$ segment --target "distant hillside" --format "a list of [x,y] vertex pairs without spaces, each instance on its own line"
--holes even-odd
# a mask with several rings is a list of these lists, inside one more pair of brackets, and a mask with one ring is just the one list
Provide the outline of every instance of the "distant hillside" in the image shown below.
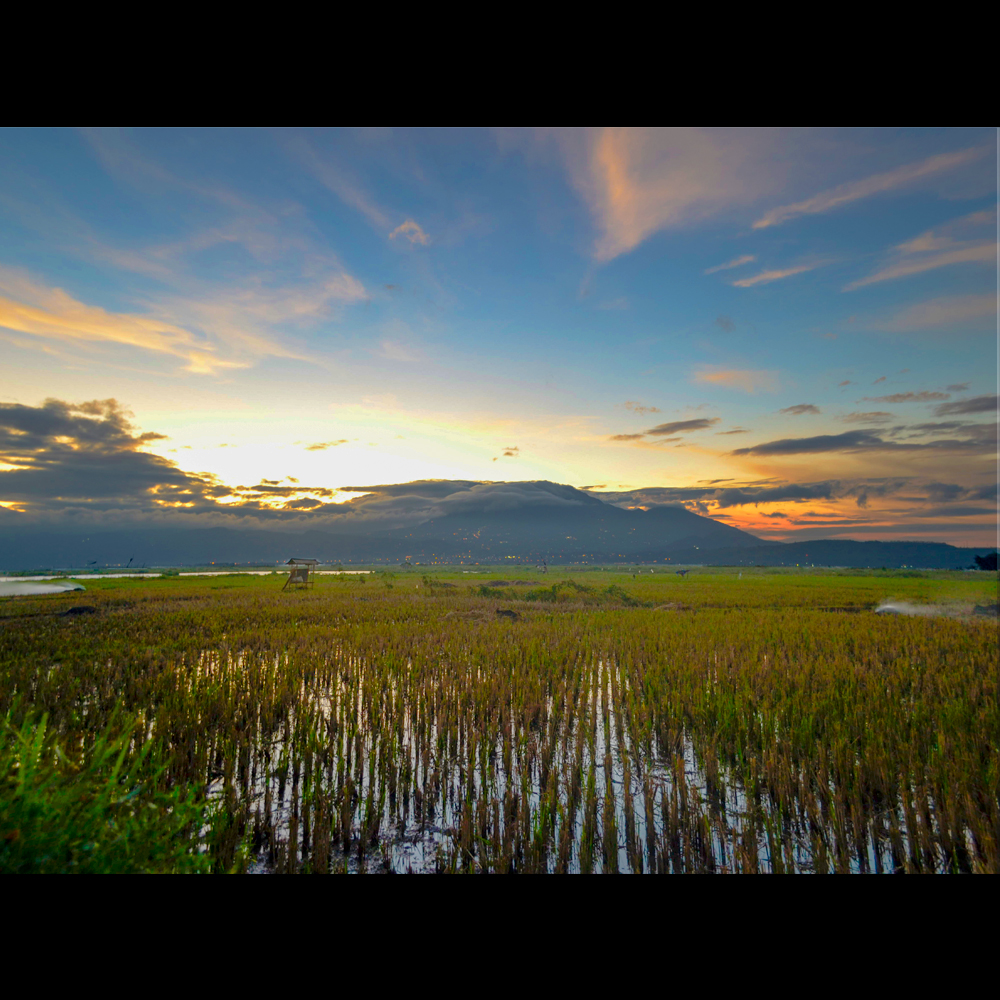
[[187,565],[220,562],[241,563],[282,561],[292,555],[316,557],[329,562],[458,561],[492,563],[509,561],[598,562],[700,560],[700,552],[724,546],[734,550],[761,544],[756,537],[676,507],[655,512],[627,511],[597,502],[580,508],[536,508],[485,515],[481,512],[452,514],[410,527],[345,533],[328,530],[311,530],[298,533],[260,530],[204,529],[141,529],[67,534],[51,532],[0,532],[0,568],[8,570],[44,566],[122,565],[132,559],[135,565]]
[[831,540],[785,544],[767,543],[746,532],[675,506],[659,506],[646,510],[619,508],[572,487],[548,482],[483,484],[453,481],[432,481],[379,487],[357,487],[368,493],[316,527],[305,531],[213,528],[125,528],[118,530],[17,530],[10,517],[0,522],[0,571],[39,568],[132,565],[274,564],[292,556],[313,557],[329,563],[458,562],[496,564],[512,562],[587,563],[621,563],[628,562],[729,565],[827,565],[873,567],[964,568],[991,549],[962,549],[938,543]]
[[828,540],[788,543],[775,543],[753,548],[729,548],[712,551],[703,562],[709,565],[733,565],[790,566],[803,565],[878,568],[966,569],[973,566],[974,557],[992,552],[995,548],[964,548],[941,543],[906,541],[897,542],[840,540]]

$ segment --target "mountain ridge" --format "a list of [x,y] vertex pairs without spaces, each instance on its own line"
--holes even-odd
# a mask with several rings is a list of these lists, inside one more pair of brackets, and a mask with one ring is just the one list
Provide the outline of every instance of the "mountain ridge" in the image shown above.
[[297,525],[275,521],[273,527],[104,526],[20,527],[9,518],[0,523],[0,568],[12,571],[55,566],[68,568],[100,565],[204,565],[212,563],[279,563],[293,555],[314,557],[329,563],[397,563],[406,561],[498,564],[507,562],[773,565],[922,566],[929,568],[961,568],[992,549],[962,549],[942,543],[912,542],[863,542],[844,538],[777,544],[673,504],[634,509],[605,502],[597,495],[549,481],[490,483],[448,480],[425,480],[412,483],[342,488],[362,495],[308,524],[309,514]]

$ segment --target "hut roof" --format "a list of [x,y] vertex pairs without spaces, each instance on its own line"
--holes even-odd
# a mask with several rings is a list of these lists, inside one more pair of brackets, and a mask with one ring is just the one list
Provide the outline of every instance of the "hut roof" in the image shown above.
[[289,565],[296,565],[315,566],[319,564],[319,560],[303,558],[290,558],[286,564]]

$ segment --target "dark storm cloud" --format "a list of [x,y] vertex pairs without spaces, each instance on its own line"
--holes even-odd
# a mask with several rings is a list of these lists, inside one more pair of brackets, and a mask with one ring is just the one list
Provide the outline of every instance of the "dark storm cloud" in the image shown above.
[[930,482],[924,488],[929,498],[938,503],[954,500],[960,497],[966,492],[966,488],[958,484],[937,482]]
[[[405,496],[409,495],[427,498],[439,498],[480,485],[478,481],[446,480],[423,480],[402,484],[385,484],[366,486],[342,486],[338,488],[342,492],[364,493],[379,497]],[[361,501],[367,499],[362,497]]]
[[130,414],[120,406],[115,399],[97,400],[73,405],[50,397],[39,407],[0,403],[0,446],[5,453],[29,455],[58,441],[74,441],[81,447],[113,449],[122,448],[131,449],[151,440],[163,440],[167,436],[151,432],[139,435],[133,433],[134,429],[127,419]]
[[[851,431],[835,435],[820,435],[802,438],[781,439],[735,450],[731,454],[737,456],[749,455],[766,456],[839,452],[850,453],[865,452],[914,450],[963,451],[979,451],[989,448],[996,439],[996,425],[984,424],[969,424],[956,431],[957,437],[914,443],[905,443],[880,437],[880,432],[865,430]],[[891,429],[897,435],[914,428],[901,427]],[[915,431],[910,437],[923,437],[928,431]]]
[[[12,468],[0,472],[0,499],[21,509],[4,511],[19,523],[34,520],[77,523],[176,522],[179,517],[189,524],[266,523],[275,526],[320,526],[348,532],[419,523],[453,513],[485,513],[541,506],[569,507],[600,502],[569,486],[547,482],[495,483],[429,480],[411,483],[345,487],[343,492],[365,494],[341,505],[329,502],[342,492],[327,486],[312,486],[292,480],[261,479],[256,485],[226,486],[211,475],[187,473],[164,458],[144,452],[141,447],[163,435],[138,433],[129,420],[129,414],[113,400],[74,404],[51,400],[39,407],[0,403],[0,462]],[[513,445],[505,451],[517,454]]]
[[651,436],[664,436],[691,432],[708,428],[719,422],[722,418],[703,418],[665,423],[649,429],[645,433]]
[[884,422],[893,418],[894,414],[884,411],[871,411],[869,412],[853,412],[842,416],[838,418],[841,422],[868,424],[879,424]]
[[368,494],[341,506],[339,512],[345,520],[339,525],[346,531],[352,525],[390,527],[411,523],[415,524],[451,514],[489,514],[510,510],[543,507],[573,507],[596,502],[590,495],[568,486],[544,481],[504,483],[480,482],[461,482],[453,484],[459,488],[446,491],[448,483],[440,481],[420,482],[382,486],[344,488],[358,492],[365,490]]
[[255,486],[240,486],[234,487],[234,493],[252,498],[267,497],[289,497],[304,492],[326,497],[334,497],[338,491],[324,487],[314,487],[298,485],[286,486],[280,486],[268,481],[263,481]]
[[998,404],[998,395],[982,395],[965,400],[952,403],[947,403],[936,406],[933,413],[937,416],[974,414],[988,412],[997,412]]
[[976,507],[951,504],[916,510],[909,512],[910,516],[933,518],[945,518],[995,515],[997,512],[995,507]]
[[0,461],[13,468],[0,472],[0,500],[42,507],[62,507],[80,504],[98,509],[133,504],[156,497],[194,503],[218,495],[218,484],[209,476],[186,473],[167,460],[139,450],[151,441],[164,439],[164,435],[152,433],[137,434],[128,419],[129,414],[112,399],[76,404],[50,399],[37,408],[14,404],[0,404]]
[[798,404],[779,410],[779,413],[793,415],[818,414],[821,412],[819,408],[812,404]]
[[819,435],[805,438],[781,439],[754,446],[733,450],[732,455],[764,455],[814,453],[833,451],[852,451],[867,447],[885,444],[874,433],[867,431],[852,431],[837,435]]
[[[427,480],[409,483],[341,487],[303,485],[289,477],[230,487],[207,473],[188,473],[170,461],[142,450],[163,435],[139,432],[130,421],[130,415],[113,400],[73,404],[49,399],[40,408],[0,403],[0,465],[0,499],[24,512],[0,507],[0,515],[6,523],[91,524],[139,523],[286,527],[289,531],[318,526],[333,532],[362,532],[423,523],[450,514],[472,515],[541,507],[568,507],[605,503],[623,507],[683,505],[698,512],[723,517],[725,508],[853,497],[862,509],[871,497],[897,495],[905,488],[908,503],[931,509],[958,503],[995,501],[996,483],[970,487],[950,483],[910,479],[833,480],[810,483],[789,483],[771,479],[740,482],[709,479],[691,487],[662,487],[593,494],[548,481],[506,482]],[[870,430],[832,436],[842,446],[888,450],[938,447],[986,453],[996,434],[995,425],[952,422],[909,427],[912,434],[950,434],[954,437],[923,444],[884,440]],[[359,494],[347,503],[330,502],[345,492]],[[968,520],[972,505],[956,508],[956,516]],[[689,425],[715,422],[685,421]]]
[[[714,518],[725,518],[723,510],[777,503],[805,503],[822,500],[829,501],[853,499],[858,509],[864,512],[872,499],[896,498],[920,509],[945,511],[943,505],[959,501],[995,501],[997,493],[995,482],[978,488],[934,481],[928,482],[908,477],[873,479],[831,480],[809,483],[766,481],[720,486],[718,481],[707,481],[699,486],[682,488],[656,487],[617,492],[602,492],[594,495],[608,503],[627,508],[683,505],[700,513],[708,513]],[[828,524],[866,523],[858,518],[847,519],[841,518]],[[808,513],[798,516],[829,519],[829,515]],[[956,512],[969,511],[970,507],[955,506]],[[926,493],[927,497],[916,495],[902,496],[903,491],[912,494]],[[958,517],[973,516],[957,512]]]
[[720,422],[721,418],[702,418],[664,423],[641,433],[619,434],[609,436],[608,440],[617,441],[636,441],[648,436],[661,439],[655,443],[660,444],[681,440],[676,435],[683,434],[706,429]]
[[830,481],[812,484],[789,484],[759,489],[729,488],[716,491],[714,498],[722,508],[752,504],[821,499],[832,499],[837,495],[841,485],[839,481]]
[[968,499],[982,500],[987,500],[991,499],[996,500],[998,495],[998,484],[994,482],[985,486],[971,490],[967,496]]
[[[939,521],[927,520],[921,522],[908,520],[903,520],[896,524],[888,523],[882,518],[868,523],[842,522],[843,530],[838,531],[830,530],[838,526],[834,521],[823,525],[818,524],[782,535],[785,541],[812,541],[826,538],[863,539],[868,536],[875,540],[894,540],[887,536],[898,536],[900,541],[911,540],[922,534],[934,536],[933,540],[940,536],[943,526]],[[957,536],[965,532],[983,532],[983,525],[974,521],[954,521],[947,524],[947,532]],[[957,537],[951,544],[963,544]]]
[[[615,493],[603,492],[595,495],[607,502],[624,507],[634,507],[673,506],[695,502],[713,501],[721,508],[726,508],[754,504],[836,498],[853,487],[836,480],[822,482],[803,484],[779,483],[764,485],[745,484],[740,486],[723,487],[710,483],[702,486],[681,488],[655,487]],[[845,495],[855,495],[848,491]]]
[[864,401],[889,403],[894,404],[914,402],[932,402],[938,400],[945,400],[950,398],[948,393],[922,391],[920,392],[912,392],[898,393],[876,397],[864,397]]
[[164,438],[161,434],[137,432],[128,414],[114,399],[75,404],[49,399],[40,407],[0,403],[0,463],[9,467],[0,473],[0,500],[20,508],[9,512],[17,520],[123,522],[197,517],[198,523],[222,524],[249,517],[256,522],[312,524],[359,526],[370,523],[416,523],[460,507],[498,509],[520,505],[562,505],[595,501],[576,490],[549,483],[485,484],[474,481],[438,481],[346,487],[344,491],[368,494],[343,504],[329,503],[340,492],[332,487],[304,485],[292,479],[262,479],[256,484],[229,487],[209,474],[186,472],[170,461],[142,450],[147,443]]

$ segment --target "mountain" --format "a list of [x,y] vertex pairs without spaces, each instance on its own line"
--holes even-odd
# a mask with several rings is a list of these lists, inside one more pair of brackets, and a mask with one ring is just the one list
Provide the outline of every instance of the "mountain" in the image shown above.
[[620,508],[570,486],[548,482],[482,483],[439,480],[415,483],[350,488],[362,496],[323,515],[308,515],[277,530],[258,528],[139,527],[35,530],[19,529],[11,518],[0,520],[0,570],[61,567],[145,565],[274,564],[295,556],[317,558],[326,563],[469,562],[650,563],[737,565],[818,565],[963,568],[988,549],[963,549],[935,543],[834,540],[770,544],[746,532],[676,506],[655,506],[648,510]]

